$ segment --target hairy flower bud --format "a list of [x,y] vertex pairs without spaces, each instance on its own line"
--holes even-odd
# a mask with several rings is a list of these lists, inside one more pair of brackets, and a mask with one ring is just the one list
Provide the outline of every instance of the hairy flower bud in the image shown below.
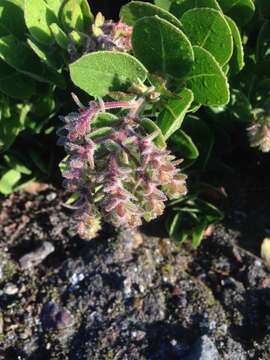
[[[81,108],[78,113],[73,113],[62,118],[65,122],[65,127],[58,132],[62,138],[61,142],[68,153],[68,158],[64,161],[65,168],[63,172],[64,184],[69,191],[75,191],[81,194],[81,198],[76,205],[77,211],[75,215],[79,222],[78,229],[80,236],[87,238],[92,238],[96,236],[101,227],[101,219],[121,229],[130,229],[140,226],[143,219],[149,221],[159,216],[164,212],[166,199],[174,199],[186,194],[186,176],[176,167],[179,163],[168,150],[159,148],[154,141],[158,133],[147,134],[141,122],[138,112],[142,105],[142,98],[136,100],[109,102],[91,102],[88,108]],[[106,127],[106,132],[95,132],[95,137],[91,138],[92,133],[96,130],[96,124],[99,114],[110,109],[119,109],[117,126]]]

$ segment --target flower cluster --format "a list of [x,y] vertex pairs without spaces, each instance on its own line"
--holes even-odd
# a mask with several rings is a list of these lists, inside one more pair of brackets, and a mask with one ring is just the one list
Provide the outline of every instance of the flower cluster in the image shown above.
[[114,50],[126,52],[130,51],[132,46],[131,43],[132,27],[120,21],[116,23],[110,20],[109,21],[105,20],[105,19],[101,13],[98,13],[96,17],[95,22],[92,27],[92,34],[95,40],[96,44],[96,50]]
[[[186,178],[176,166],[180,163],[168,150],[159,148],[155,143],[158,132],[147,134],[141,123],[141,117],[137,114],[142,103],[140,97],[136,100],[99,103],[92,101],[87,108],[81,107],[77,113],[72,113],[62,118],[66,124],[59,132],[60,138],[59,142],[64,145],[68,155],[63,173],[65,187],[70,191],[80,193],[80,199],[75,205],[77,210],[75,216],[79,219],[78,231],[82,238],[92,238],[96,236],[101,227],[101,220],[108,222],[121,229],[131,229],[141,225],[143,219],[149,221],[161,215],[164,210],[164,202],[168,199],[174,199],[186,194]],[[101,127],[99,119],[106,111],[119,108],[117,116],[107,112],[112,120],[111,126]]]
[[256,111],[254,111],[254,120],[252,126],[251,126],[247,129],[251,147],[258,147],[261,151],[265,153],[270,151],[270,115],[265,110],[261,109],[256,109]]

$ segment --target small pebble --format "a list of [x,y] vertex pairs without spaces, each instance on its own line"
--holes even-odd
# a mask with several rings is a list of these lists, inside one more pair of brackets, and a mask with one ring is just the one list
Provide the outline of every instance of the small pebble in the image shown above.
[[59,330],[71,327],[74,325],[74,319],[70,312],[66,309],[59,305],[51,301],[45,305],[44,306],[41,313],[41,322],[44,329],[50,329]]
[[46,241],[42,243],[42,245],[32,252],[29,253],[23,256],[19,261],[21,268],[25,270],[28,270],[38,265],[49,255],[53,252],[54,252],[55,248],[53,244],[49,242]]
[[4,326],[4,322],[2,313],[0,311],[0,334],[4,333],[3,332]]
[[18,293],[18,288],[15,284],[11,283],[7,283],[4,288],[3,291],[6,295],[14,295]]

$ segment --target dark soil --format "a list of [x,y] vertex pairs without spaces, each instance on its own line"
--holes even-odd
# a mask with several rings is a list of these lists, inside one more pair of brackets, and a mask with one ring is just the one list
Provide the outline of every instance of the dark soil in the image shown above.
[[[268,189],[262,191],[251,187],[245,179],[244,193],[238,191],[238,196],[231,196],[229,216],[224,223],[217,226],[212,236],[205,239],[199,250],[194,251],[187,245],[180,247],[167,239],[154,236],[137,236],[127,233],[117,237],[110,237],[105,233],[98,239],[88,242],[83,241],[73,234],[71,212],[62,205],[68,196],[52,187],[36,195],[21,192],[1,201],[0,226],[0,359],[55,359],[87,360],[128,359],[187,359],[208,359],[191,355],[196,341],[205,335],[218,351],[221,360],[270,359],[270,275],[259,256],[261,242],[270,227]],[[49,242],[51,253],[43,260],[39,258],[33,267],[26,268],[24,255],[38,256],[32,251]]]

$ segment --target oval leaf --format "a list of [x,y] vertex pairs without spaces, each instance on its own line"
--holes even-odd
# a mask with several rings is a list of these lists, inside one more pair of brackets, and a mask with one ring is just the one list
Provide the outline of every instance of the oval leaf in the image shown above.
[[192,47],[188,39],[182,31],[167,21],[156,16],[154,17],[146,17],[139,20],[136,23],[133,30],[132,43],[134,52],[137,58],[146,66],[149,71],[157,73],[168,74],[175,77],[181,77],[187,74],[191,69],[194,59]]
[[111,91],[126,91],[131,84],[139,80],[143,82],[146,79],[147,71],[143,65],[135,58],[128,54],[116,52],[102,51],[85,55],[70,65],[70,70],[71,78],[74,84],[92,96],[101,97],[105,96]]
[[38,81],[42,82],[55,84],[59,86],[64,88],[65,84],[64,80],[61,75],[55,70],[51,68],[45,66],[45,64],[40,63],[38,59],[28,46],[18,40],[14,36],[11,35],[0,38],[0,56],[7,64],[11,66],[18,71],[33,78]]
[[145,118],[141,120],[141,124],[145,129],[150,134],[156,131],[157,132],[157,136],[153,140],[156,144],[158,146],[161,148],[166,148],[166,142],[160,129],[153,121],[147,118]]
[[233,54],[230,61],[230,70],[232,73],[236,73],[240,72],[243,68],[245,64],[244,61],[244,51],[242,43],[241,35],[238,28],[236,24],[230,17],[226,16],[225,17],[227,21],[227,22],[230,27],[233,38],[234,43]]
[[64,31],[55,23],[54,23],[50,25],[50,28],[57,44],[63,49],[66,50],[68,49],[69,41],[68,37]]
[[155,5],[165,10],[169,11],[171,4],[171,0],[155,0],[154,3],[155,1]]
[[229,100],[229,89],[227,79],[221,69],[219,65],[213,56],[206,50],[198,46],[194,46],[195,61],[190,75],[186,78],[188,87],[193,91],[195,101],[200,104],[204,105],[213,106],[218,106],[227,104]]
[[158,118],[158,125],[162,132],[166,140],[176,131],[180,128],[184,119],[185,115],[191,104],[193,100],[193,94],[191,90],[187,89],[183,89],[178,95],[179,99],[173,99],[175,98],[170,99],[164,106],[164,110],[160,114]]
[[63,28],[67,31],[71,31],[75,29],[79,31],[83,31],[84,29],[84,19],[81,7],[80,6],[80,1],[76,0],[67,0],[61,10],[61,15],[60,15]]
[[0,36],[8,35],[11,34],[15,36],[20,39],[24,39],[27,29],[25,25],[24,17],[23,8],[18,2],[10,0],[0,0]]
[[12,35],[10,35],[0,38],[0,57],[8,64],[13,67],[17,70],[23,72],[27,74],[30,73],[41,73],[41,66],[38,60],[31,50],[22,42],[18,40]]
[[30,33],[34,39],[42,44],[46,45],[50,45],[53,41],[53,37],[50,30],[49,25],[57,21],[57,20],[53,12],[46,4],[43,0],[25,0],[24,8],[25,18],[26,24],[28,28]]
[[220,11],[221,9],[219,5],[216,0],[178,0],[171,3],[170,12],[175,15],[179,20],[185,12],[191,9],[196,8],[212,8]]
[[136,21],[144,17],[148,17],[157,15],[161,18],[166,20],[173,24],[177,27],[181,27],[181,22],[177,18],[167,11],[159,7],[152,4],[141,1],[133,1],[122,7],[120,13],[120,17],[123,21],[129,25],[134,25]]
[[27,43],[31,48],[36,55],[49,66],[56,69],[60,69],[63,64],[63,60],[59,54],[59,53],[56,54],[54,47],[53,49],[45,47],[38,43],[29,39],[27,39]]
[[219,3],[224,13],[232,18],[238,25],[242,26],[249,22],[253,16],[253,15],[255,11],[255,6],[253,0],[218,0]]
[[0,91],[4,93],[9,96],[20,99],[27,99],[35,93],[36,89],[34,81],[19,73],[14,69],[0,59]]
[[221,66],[227,63],[231,57],[233,52],[233,40],[231,30],[224,17],[219,11],[212,9],[202,8],[200,9],[193,9],[188,11],[183,15],[182,20],[184,30],[193,45],[197,45],[209,51],[214,56]]
[[173,134],[170,140],[172,141],[172,146],[175,151],[180,151],[182,156],[186,159],[190,159],[193,160],[199,157],[199,152],[191,137],[184,132],[183,130],[179,129],[178,131]]

